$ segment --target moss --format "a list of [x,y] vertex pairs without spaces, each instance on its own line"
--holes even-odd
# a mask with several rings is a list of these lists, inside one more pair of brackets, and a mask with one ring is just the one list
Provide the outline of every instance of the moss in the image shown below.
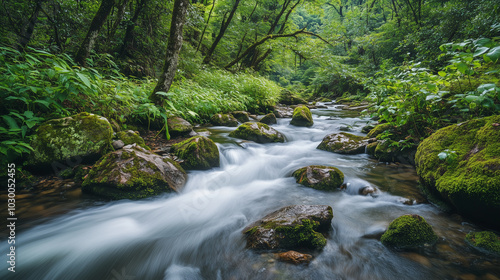
[[395,147],[390,145],[395,141],[389,140],[384,140],[379,142],[374,151],[374,156],[379,160],[385,162],[391,162],[395,161],[395,157],[398,149]]
[[292,119],[290,123],[291,125],[300,126],[304,126],[309,127],[313,125],[314,124],[310,110],[305,106],[302,105],[295,108],[292,117]]
[[[335,190],[340,187],[343,183],[344,179],[344,174],[338,169],[334,167],[322,166],[318,166],[314,165],[301,168],[297,170],[293,173],[297,183],[304,185],[304,186],[320,190]],[[328,175],[324,174],[319,171],[323,171],[327,170]],[[314,180],[309,180],[309,178],[312,179]],[[308,174],[310,172],[313,174]]]
[[479,250],[483,250],[489,253],[500,255],[500,237],[493,232],[487,231],[481,232],[472,232],[467,234],[465,239],[470,245],[479,249]]
[[241,125],[235,130],[228,135],[232,137],[249,140],[260,143],[280,142],[284,142],[284,138],[282,134],[265,124],[260,122],[254,123],[248,122]]
[[387,231],[382,235],[381,240],[382,243],[387,246],[399,248],[413,248],[421,246],[425,244],[432,244],[438,239],[432,228],[425,220],[424,218],[418,215],[404,215],[391,222]]
[[124,142],[125,145],[136,144],[148,150],[150,150],[150,148],[149,147],[145,145],[144,139],[141,137],[136,133],[133,131],[129,130],[127,131],[123,131],[117,132],[117,137]]
[[240,122],[242,123],[250,121],[248,112],[243,111],[235,111],[230,114]]
[[392,126],[389,124],[379,124],[369,131],[367,135],[368,138],[373,138],[379,135],[387,130],[389,130]]
[[[500,127],[496,125],[500,122],[500,116],[496,115],[442,128],[426,139],[419,145],[415,158],[417,172],[424,186],[431,192],[438,194],[461,214],[496,227],[500,229],[500,221],[497,214],[500,210]],[[446,150],[454,152],[455,157],[441,160],[438,155]]]
[[181,164],[182,167],[186,169],[192,169],[203,170],[211,168],[220,166],[219,151],[216,144],[210,139],[204,136],[195,136],[172,146],[171,151],[173,153],[178,157],[184,160]]
[[111,142],[113,130],[108,120],[97,115],[86,113],[81,113],[70,117],[59,119],[50,120],[41,125],[37,130],[31,144],[34,149],[27,164],[43,170],[50,170],[52,162],[62,162],[75,157],[85,163],[95,162],[102,154],[111,149]]
[[225,126],[234,127],[238,126],[238,121],[230,114],[216,114],[211,117],[211,122],[213,125],[220,126]]
[[277,121],[276,117],[274,113],[270,113],[266,115],[259,121],[259,122],[270,125],[271,124],[276,124],[277,122]]
[[319,226],[319,222],[307,219],[303,219],[300,224],[292,226],[279,226],[275,228],[277,234],[282,235],[281,246],[279,247],[286,248],[292,248],[307,247],[317,249],[323,248],[326,244],[326,239],[322,234],[315,231]]
[[318,98],[317,102],[328,103],[326,102],[331,102],[332,100],[328,98],[323,97],[319,99]]
[[176,136],[180,136],[188,134],[192,131],[192,125],[187,121],[179,117],[171,117],[173,118],[169,118],[167,122],[170,135],[175,137]]
[[307,104],[307,101],[304,99],[300,97],[299,97],[287,90],[284,90],[281,94],[280,98],[279,103],[287,105],[294,105],[303,104]]
[[343,132],[331,134],[326,136],[318,146],[317,149],[323,150],[331,152],[347,154],[357,154],[365,152],[366,143],[364,142],[368,138]]
[[378,145],[378,142],[374,142],[369,144],[368,144],[366,148],[366,153],[371,156],[375,156],[375,151]]

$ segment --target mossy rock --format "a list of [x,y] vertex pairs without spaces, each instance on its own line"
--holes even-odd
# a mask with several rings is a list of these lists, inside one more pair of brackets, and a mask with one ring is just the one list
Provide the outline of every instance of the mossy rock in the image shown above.
[[334,167],[312,165],[298,169],[293,173],[293,177],[295,177],[297,183],[312,188],[320,190],[335,190],[342,185],[344,180],[344,176],[342,172],[338,169]]
[[275,124],[277,123],[277,119],[274,113],[270,113],[266,115],[258,122],[260,122],[268,125]]
[[483,231],[481,232],[472,232],[467,234],[465,239],[467,243],[479,250],[487,253],[496,255],[500,255],[500,236],[499,236],[493,232],[489,231]]
[[371,142],[373,143],[369,143],[366,147],[366,153],[369,155],[374,157],[375,155],[375,151],[378,145],[378,142]]
[[279,101],[278,101],[280,104],[289,105],[308,104],[308,102],[304,99],[293,94],[289,91],[286,90],[281,93],[281,95]]
[[230,114],[224,114],[218,113],[220,114],[215,114],[212,116],[210,121],[211,123],[212,124],[216,126],[223,126],[234,127],[238,126],[238,122],[236,118],[235,118]]
[[375,128],[375,126],[371,125],[367,125],[363,127],[361,131],[361,132],[365,133],[369,133],[371,130]]
[[113,199],[137,199],[157,195],[164,192],[179,191],[184,185],[187,179],[186,171],[177,163],[170,159],[161,157],[143,148],[134,144],[126,146],[119,150],[106,155],[98,162],[94,166],[82,184],[82,191]]
[[216,144],[210,139],[204,136],[195,136],[172,146],[170,152],[173,153],[182,160],[181,165],[184,169],[191,170],[204,170],[209,169],[213,167],[219,167],[220,165],[219,151]]
[[135,144],[148,150],[150,150],[150,148],[146,145],[145,144],[144,139],[137,133],[131,130],[126,130],[128,131],[121,131],[116,133],[118,139],[123,141],[121,142],[123,142],[125,146],[128,145]]
[[240,122],[242,123],[250,121],[249,114],[248,112],[242,111],[235,111],[230,114]]
[[332,99],[327,98],[323,97],[322,97],[318,99],[317,98],[317,102],[328,103],[328,102],[332,102]]
[[168,118],[167,125],[168,123],[168,131],[170,135],[170,136],[174,137],[183,136],[187,135],[191,133],[193,129],[193,126],[187,121],[182,118],[178,117],[170,117],[172,118]]
[[345,154],[360,154],[365,152],[365,148],[369,143],[367,137],[358,136],[348,133],[343,132],[339,133],[336,133],[325,136],[321,143],[318,145],[317,149],[323,150],[336,153]]
[[[496,115],[442,128],[423,141],[418,147],[415,158],[416,164],[416,170],[425,188],[430,192],[440,196],[461,214],[477,221],[485,223],[496,228],[500,228],[500,220],[498,216],[500,210],[500,115]],[[440,159],[440,153],[442,157],[448,155],[445,159]]]
[[248,122],[241,125],[235,130],[229,134],[229,136],[242,139],[249,140],[259,143],[284,142],[285,138],[282,134],[273,128],[263,123],[259,122],[255,123]]
[[393,127],[389,124],[379,124],[369,131],[367,135],[368,138],[372,138],[376,137],[387,130],[388,130]]
[[426,222],[424,218],[418,215],[404,215],[391,222],[386,232],[381,236],[381,241],[384,245],[401,249],[417,248],[426,244],[434,244],[437,240],[437,236],[430,225]]
[[326,233],[331,227],[331,221],[333,217],[333,211],[331,207],[326,205],[292,205],[280,209],[251,224],[243,230],[247,243],[247,248],[258,250],[298,249],[296,248],[322,249],[326,244],[326,239],[321,232]]
[[291,125],[300,126],[310,127],[314,124],[311,112],[310,111],[306,106],[302,105],[297,107],[296,107],[293,112],[292,119],[290,123]]
[[83,163],[92,163],[99,159],[103,154],[112,149],[111,144],[113,130],[109,122],[106,118],[97,115],[83,112],[79,114],[64,118],[50,120],[38,127],[32,140],[31,145],[34,150],[29,157],[27,164],[27,168],[39,172],[49,172],[53,169],[52,165],[59,163],[65,164],[67,160],[76,161]]

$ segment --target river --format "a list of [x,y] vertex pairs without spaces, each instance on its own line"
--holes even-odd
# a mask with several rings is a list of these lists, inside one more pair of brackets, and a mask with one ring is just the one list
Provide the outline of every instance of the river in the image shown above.
[[[0,279],[118,279],[331,279],[500,279],[500,259],[478,252],[464,243],[464,237],[469,232],[479,228],[458,215],[444,212],[428,203],[403,204],[405,200],[425,201],[418,188],[418,178],[413,167],[401,164],[384,164],[371,159],[366,155],[341,155],[315,149],[326,134],[339,131],[342,126],[351,128],[353,134],[362,135],[361,129],[369,120],[358,117],[356,113],[329,105],[329,109],[312,109],[315,125],[310,128],[289,126],[290,119],[280,119],[273,127],[286,136],[286,143],[258,144],[231,138],[227,135],[235,128],[212,127],[210,137],[218,143],[221,156],[221,167],[205,171],[191,171],[185,188],[178,194],[170,193],[144,200],[104,201],[77,193],[55,204],[53,199],[28,198],[20,202],[26,217],[31,217],[32,221],[19,229],[16,238],[16,273],[9,272],[5,261],[1,262]],[[295,204],[312,204],[331,205],[334,215],[326,247],[318,253],[308,266],[297,266],[276,261],[270,253],[255,252],[245,249],[245,240],[241,231],[248,224],[279,208]],[[396,251],[385,247],[373,236],[384,230],[392,220],[404,214],[417,214],[423,216],[433,227],[440,239],[435,246],[411,252]],[[295,183],[290,174],[298,168],[312,164],[335,166],[345,174],[346,189],[342,191],[325,192],[307,188]],[[377,197],[358,195],[358,189],[369,184],[381,190]],[[7,241],[2,238],[0,246],[2,254],[7,251]]]

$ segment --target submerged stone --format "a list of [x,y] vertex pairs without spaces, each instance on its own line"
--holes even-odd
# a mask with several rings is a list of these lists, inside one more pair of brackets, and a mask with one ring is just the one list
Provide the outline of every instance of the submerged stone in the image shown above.
[[500,125],[500,115],[496,115],[446,127],[439,130],[423,141],[418,147],[415,159],[417,172],[423,185],[429,192],[437,194],[461,214],[477,221],[485,223],[496,228],[500,228],[500,221],[498,213],[500,213]]
[[312,165],[298,169],[292,174],[295,178],[297,183],[304,185],[304,186],[320,190],[336,190],[342,185],[344,180],[344,176],[342,172],[338,169],[334,167]]
[[243,231],[246,237],[247,244],[247,248],[261,250],[294,249],[298,248],[321,249],[326,245],[326,238],[319,232],[327,232],[331,227],[331,221],[333,217],[333,212],[331,207],[326,205],[292,205],[280,209],[270,214],[246,227]]
[[80,163],[91,163],[96,161],[105,153],[112,148],[111,144],[113,132],[111,125],[107,119],[97,115],[83,112],[79,114],[64,118],[51,120],[40,125],[36,131],[31,144],[34,150],[29,157],[27,164],[28,169],[39,172],[47,172],[53,170],[55,164],[66,164],[67,160]]
[[290,123],[291,125],[300,126],[310,127],[314,124],[311,112],[310,111],[306,106],[302,105],[303,106],[299,106],[294,109],[292,119]]
[[202,170],[220,166],[219,151],[216,144],[210,139],[204,136],[195,136],[172,146],[170,152],[173,153],[182,160],[181,165],[184,169],[193,170],[191,169]]
[[229,136],[252,141],[259,143],[284,142],[285,138],[282,134],[273,128],[263,123],[258,122],[254,123],[248,122],[241,125],[235,130],[229,134]]
[[500,255],[500,236],[499,236],[493,232],[489,231],[483,231],[481,232],[472,232],[467,234],[465,240],[472,246],[481,251],[484,251],[491,254]]
[[343,154],[359,154],[365,152],[365,147],[369,144],[369,139],[361,136],[357,136],[349,133],[342,132],[340,133],[336,133],[325,136],[325,137],[317,148],[317,149]]
[[289,263],[297,265],[300,264],[308,264],[310,263],[312,259],[312,255],[307,254],[303,254],[295,251],[289,251],[285,252],[276,254],[278,260]]
[[436,242],[438,238],[430,225],[426,222],[424,218],[418,215],[403,215],[391,222],[387,231],[382,235],[381,240],[382,243],[387,246],[403,249],[420,247],[426,244],[432,244]]
[[163,158],[143,148],[135,144],[126,146],[119,150],[106,155],[98,162],[94,166],[82,184],[82,190],[86,192],[112,199],[137,199],[160,194],[160,193],[172,191],[179,191],[184,185],[187,179],[187,175],[180,165],[172,160],[167,158]]

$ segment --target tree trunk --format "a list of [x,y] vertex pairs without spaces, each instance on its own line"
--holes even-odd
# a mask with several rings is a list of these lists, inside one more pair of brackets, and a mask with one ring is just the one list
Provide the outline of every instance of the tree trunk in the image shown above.
[[222,38],[230,23],[238,6],[240,2],[240,0],[235,0],[235,2],[229,15],[228,18],[221,23],[221,27],[218,35],[217,36],[208,52],[203,61],[203,64],[207,64],[209,63],[214,52],[218,44]]
[[203,30],[198,44],[196,49],[196,53],[198,52],[203,40],[204,35],[209,24],[212,14],[213,11],[215,6],[216,0],[213,0],[212,6],[210,10],[208,18],[205,26]]
[[86,64],[86,59],[88,58],[97,38],[99,31],[105,22],[112,9],[114,5],[114,0],[102,0],[101,4],[97,12],[92,21],[89,29],[86,36],[79,49],[75,57],[75,61],[79,64],[85,66]]
[[25,49],[32,37],[38,16],[39,12],[41,11],[42,7],[41,5],[43,0],[37,0],[36,3],[35,9],[33,13],[28,22],[27,27],[23,32],[19,38],[17,47],[19,51],[21,51]]
[[187,8],[189,4],[189,0],[175,0],[174,5],[170,30],[169,38],[167,46],[166,56],[163,71],[153,92],[149,97],[150,100],[157,105],[162,106],[164,100],[161,95],[155,94],[160,91],[168,92],[174,79],[178,64],[179,56],[183,41],[183,28],[185,21]]
[[130,22],[128,22],[123,41],[119,51],[118,50],[119,57],[124,57],[128,55],[129,55],[128,50],[132,42],[134,37],[133,30],[141,12],[147,0],[138,0],[137,2],[137,6],[135,10],[134,14]]
[[122,2],[118,5],[117,10],[117,16],[115,22],[114,22],[109,34],[108,39],[108,41],[111,41],[115,34],[121,21],[122,20],[125,13],[126,8],[126,4],[127,6],[129,0],[122,0]]

